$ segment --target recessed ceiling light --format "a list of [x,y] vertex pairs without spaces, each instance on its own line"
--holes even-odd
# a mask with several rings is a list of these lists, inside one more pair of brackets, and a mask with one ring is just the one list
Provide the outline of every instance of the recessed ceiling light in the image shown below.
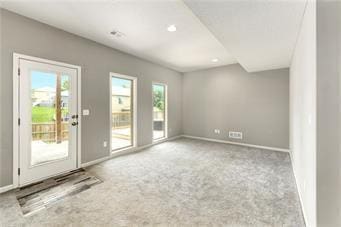
[[168,26],[167,30],[170,32],[175,32],[177,29],[175,25],[171,25],[169,26]]
[[220,60],[216,58],[215,58],[210,61],[214,62],[218,62]]

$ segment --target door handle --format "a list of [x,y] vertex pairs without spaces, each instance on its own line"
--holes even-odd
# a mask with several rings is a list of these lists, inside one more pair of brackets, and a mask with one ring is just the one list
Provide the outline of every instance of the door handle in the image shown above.
[[70,125],[74,126],[78,125],[78,122],[72,122],[72,124]]

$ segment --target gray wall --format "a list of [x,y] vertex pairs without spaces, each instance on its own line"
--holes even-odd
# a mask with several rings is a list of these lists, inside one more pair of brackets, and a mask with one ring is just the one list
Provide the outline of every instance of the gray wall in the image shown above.
[[316,3],[310,0],[307,5],[295,49],[290,69],[290,147],[293,167],[302,204],[302,207],[307,226],[316,226]]
[[[274,70],[255,73],[247,73],[239,64],[188,73],[184,73],[183,84],[183,128],[184,134],[194,136],[212,138],[272,147],[285,148],[289,148],[289,73],[288,69]],[[243,140],[236,140],[228,139],[228,131],[243,131]],[[220,129],[221,134],[214,134],[214,129]]]
[[322,227],[328,227],[341,226],[341,110],[341,15],[341,1],[319,0],[317,2],[317,225]]
[[109,116],[109,71],[138,77],[138,133],[137,138],[139,146],[152,143],[152,89],[152,80],[168,84],[169,124],[169,137],[182,134],[182,108],[181,104],[182,90],[182,74],[107,47],[94,42],[32,20],[3,10],[2,15],[2,46],[1,59],[2,63],[1,88],[1,101],[0,106],[4,107],[1,113],[1,149],[2,159],[0,165],[2,171],[0,186],[12,184],[12,60],[13,52],[74,64],[82,67],[82,108],[90,108],[91,115],[82,118],[82,164],[108,155],[109,149],[102,146],[104,140],[109,141],[109,131],[110,127]]
[[0,58],[1,56],[0,61],[0,188],[2,185],[2,179],[3,173],[2,175],[3,169],[2,161],[4,159],[2,158],[4,155],[2,151],[2,138],[1,134],[2,126],[2,114],[3,106],[1,102],[2,88],[2,62],[1,58],[2,54],[1,55],[2,51],[2,11],[0,7]]

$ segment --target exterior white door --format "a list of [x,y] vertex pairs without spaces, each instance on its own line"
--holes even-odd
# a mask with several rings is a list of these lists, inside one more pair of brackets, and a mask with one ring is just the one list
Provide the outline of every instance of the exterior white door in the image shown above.
[[19,58],[19,67],[20,71],[19,82],[19,115],[19,150],[18,163],[19,186],[30,184],[46,178],[70,171],[77,168],[77,155],[78,99],[77,68],[68,67],[54,63],[42,62],[23,58]]

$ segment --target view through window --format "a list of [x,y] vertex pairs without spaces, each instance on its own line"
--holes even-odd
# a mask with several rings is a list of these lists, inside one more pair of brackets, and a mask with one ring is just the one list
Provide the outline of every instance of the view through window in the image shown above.
[[133,80],[119,77],[120,76],[112,76],[112,92],[111,96],[112,108],[111,112],[112,116],[112,151],[118,150],[124,148],[129,147],[133,145],[133,111],[133,87],[134,85]]
[[31,166],[40,164],[68,157],[69,132],[69,93],[70,81],[69,76],[56,73],[50,73],[38,71],[31,71],[31,106],[32,128],[31,155]]
[[166,106],[166,86],[162,84],[158,84],[154,83],[153,86],[153,139],[156,140],[161,139],[166,137]]

